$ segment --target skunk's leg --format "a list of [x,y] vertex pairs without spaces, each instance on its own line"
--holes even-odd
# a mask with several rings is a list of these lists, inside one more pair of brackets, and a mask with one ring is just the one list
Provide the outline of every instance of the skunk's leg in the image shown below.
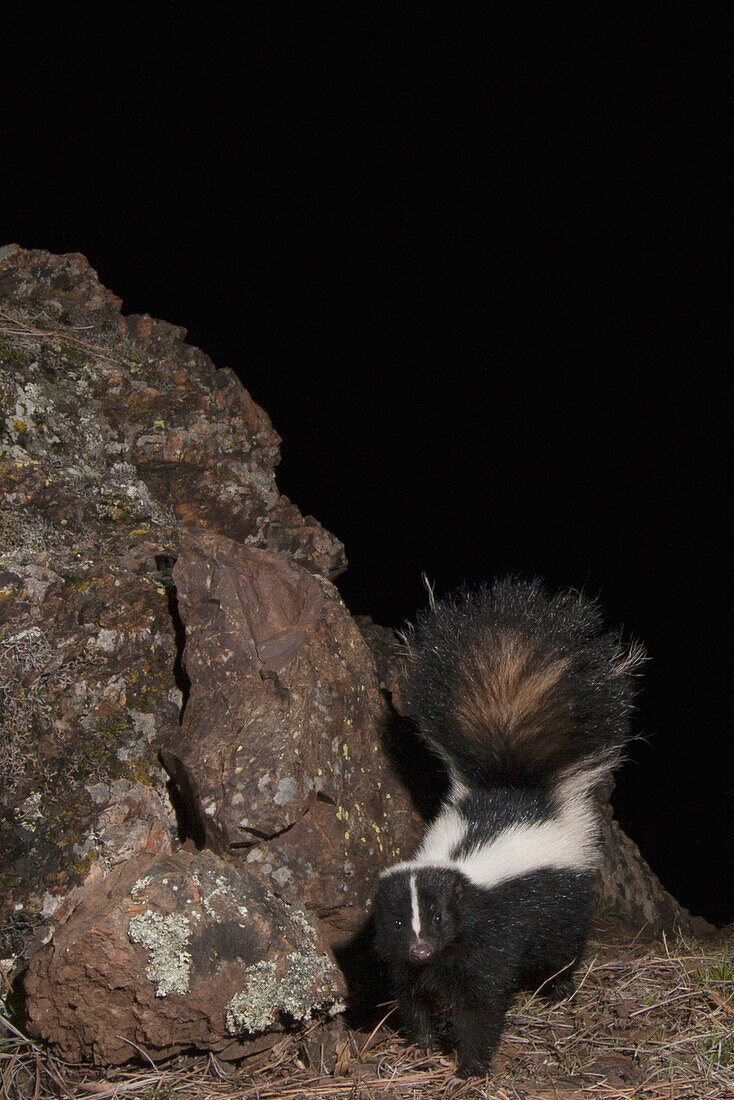
[[482,1076],[487,1073],[493,1055],[498,1045],[504,1022],[508,998],[501,996],[492,1002],[467,999],[455,1006],[453,1030],[458,1061],[458,1075],[462,1077]]
[[403,991],[398,996],[398,1003],[407,1039],[412,1043],[427,1051],[431,1050],[437,1043],[438,1035],[433,1025],[431,1015],[425,1003],[411,991]]
[[576,983],[573,971],[569,969],[546,983],[541,990],[541,994],[548,1002],[553,1003],[560,1001],[572,995],[576,988]]

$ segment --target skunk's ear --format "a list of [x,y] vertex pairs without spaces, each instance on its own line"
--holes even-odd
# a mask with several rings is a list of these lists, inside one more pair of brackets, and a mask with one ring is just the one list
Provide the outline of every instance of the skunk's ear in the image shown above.
[[458,875],[455,876],[454,891],[454,896],[457,900],[461,900],[464,894],[465,888],[464,878]]

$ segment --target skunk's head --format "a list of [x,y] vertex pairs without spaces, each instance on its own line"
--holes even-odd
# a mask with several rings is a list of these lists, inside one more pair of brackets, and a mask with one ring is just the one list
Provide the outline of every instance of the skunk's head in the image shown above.
[[385,961],[410,963],[419,966],[428,965],[458,937],[461,925],[462,898],[467,884],[465,877],[459,872],[436,868],[412,868],[408,867],[394,872],[388,872],[382,877],[375,896],[373,911],[375,952]]

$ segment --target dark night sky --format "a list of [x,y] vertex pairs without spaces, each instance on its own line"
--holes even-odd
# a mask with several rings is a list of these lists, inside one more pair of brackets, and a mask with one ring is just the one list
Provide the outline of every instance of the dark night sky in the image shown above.
[[668,7],[659,26],[633,9],[554,5],[540,20],[521,10],[491,8],[493,24],[481,33],[454,14],[399,21],[383,7],[249,4],[235,22],[220,15],[167,18],[149,6],[118,11],[102,4],[82,28],[69,6],[44,14],[44,28],[6,27],[2,113],[3,183],[0,242],[84,253],[130,312],[147,312],[183,326],[219,366],[232,366],[283,436],[280,489],[345,541],[350,567],[338,584],[350,608],[397,626],[423,605],[422,570],[439,590],[511,572],[600,595],[608,620],[644,641],[651,654],[635,726],[648,740],[634,744],[614,797],[619,818],[670,890],[688,907],[718,922],[734,921],[730,727],[728,708],[730,565],[723,534],[726,499],[724,446],[731,418],[724,401],[732,354],[730,125],[731,81],[724,47],[732,29],[716,23],[716,14]]

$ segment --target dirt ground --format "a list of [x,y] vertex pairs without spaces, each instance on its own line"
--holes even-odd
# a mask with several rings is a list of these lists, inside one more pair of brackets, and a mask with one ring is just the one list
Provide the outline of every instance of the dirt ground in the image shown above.
[[234,1065],[203,1054],[175,1058],[164,1064],[145,1063],[106,1071],[59,1061],[51,1052],[25,1038],[9,1017],[0,1035],[1,1095],[9,1100],[44,1100],[49,1097],[144,1098],[163,1100],[307,1100],[413,1100],[417,1098],[508,1100],[569,1100],[587,1096],[607,1100],[723,1100],[734,1095],[734,938],[723,934],[707,938],[653,940],[607,923],[598,927],[580,971],[574,995],[552,1006],[536,993],[521,996],[510,1013],[500,1047],[487,1079],[458,1080],[451,1056],[428,1056],[406,1045],[391,1025],[395,1013],[386,1004],[384,1021],[372,1030],[349,1030],[342,1020],[313,1024],[305,1033],[268,1036],[266,1048]]

